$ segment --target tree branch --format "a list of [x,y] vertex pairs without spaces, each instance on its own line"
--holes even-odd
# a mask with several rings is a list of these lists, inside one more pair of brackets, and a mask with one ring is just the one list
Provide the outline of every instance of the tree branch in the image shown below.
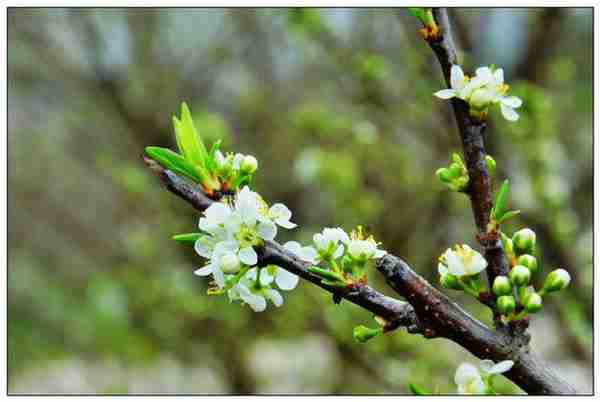
[[[512,358],[516,363],[514,368],[505,375],[527,392],[551,394],[575,393],[571,387],[559,379],[536,358],[529,353],[526,333],[521,333],[513,337],[494,332],[472,317],[412,270],[407,264],[397,257],[388,254],[377,262],[378,270],[385,276],[388,283],[401,295],[408,299],[407,303],[388,297],[365,285],[358,285],[351,288],[341,289],[323,284],[320,278],[307,271],[310,264],[303,261],[274,241],[267,241],[262,249],[258,250],[260,266],[271,264],[279,266],[314,284],[340,298],[346,299],[387,320],[386,331],[390,331],[400,327],[406,327],[409,333],[422,333],[426,338],[445,337],[459,344],[479,358],[488,358],[497,361]],[[167,189],[189,203],[199,211],[203,211],[215,201],[205,196],[200,189],[161,166],[151,159],[144,157],[145,164],[157,174]]]
[[[399,327],[406,327],[410,333],[421,333],[421,327],[410,304],[395,299],[384,295],[365,285],[356,284],[351,288],[340,288],[327,285],[322,283],[321,278],[307,271],[311,264],[303,261],[275,241],[266,241],[265,246],[257,251],[259,258],[258,265],[265,266],[271,264],[281,267],[316,285],[338,297],[345,299],[385,319],[388,323],[385,330],[390,331]],[[167,189],[189,203],[199,211],[204,211],[215,201],[206,196],[201,190],[173,172],[163,167],[150,158],[144,157],[144,161],[151,170],[157,174]]]
[[[453,109],[463,147],[464,158],[469,174],[469,194],[473,213],[478,232],[477,239],[484,248],[486,259],[489,265],[487,271],[490,287],[495,277],[499,275],[507,275],[508,267],[499,234],[495,232],[488,232],[488,226],[492,204],[492,188],[485,158],[484,134],[486,127],[486,123],[472,117],[469,112],[469,105],[461,99],[453,98],[452,103]],[[452,65],[458,64],[457,53],[452,37],[447,13],[444,8],[434,8],[433,13],[440,30],[438,37],[427,41],[437,57],[442,69],[446,83],[450,88],[450,72]],[[499,323],[497,313],[495,322]]]
[[551,369],[529,350],[529,335],[525,332],[526,326],[514,328],[514,332],[510,334],[492,331],[473,318],[445,295],[431,285],[424,279],[415,273],[400,259],[391,255],[386,255],[378,261],[377,268],[384,276],[387,282],[398,294],[403,295],[414,308],[417,316],[422,323],[425,333],[429,332],[436,336],[444,337],[457,343],[480,359],[491,359],[496,362],[509,359],[515,362],[514,368],[503,374],[529,394],[575,394],[575,389],[556,375]]

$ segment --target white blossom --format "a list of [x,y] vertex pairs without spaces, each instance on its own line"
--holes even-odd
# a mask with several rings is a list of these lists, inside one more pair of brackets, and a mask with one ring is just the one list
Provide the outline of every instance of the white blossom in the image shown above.
[[386,251],[378,249],[377,244],[372,238],[364,239],[353,239],[349,241],[348,246],[348,254],[353,258],[357,260],[367,260],[373,258],[377,259],[383,257],[386,253]]
[[301,246],[301,244],[295,241],[290,241],[286,243],[285,242],[284,247],[291,252],[304,261],[309,262],[312,264],[317,264],[318,254],[315,248],[308,246]]
[[348,234],[343,229],[339,228],[324,228],[321,233],[316,233],[313,237],[313,241],[316,251],[310,253],[315,254],[314,262],[316,263],[321,260],[331,258],[336,259],[342,256],[344,252],[344,244],[347,244],[350,240]]
[[[265,310],[267,306],[267,300],[271,301],[276,307],[280,307],[284,302],[283,298],[279,292],[270,286],[274,280],[274,276],[269,274],[269,268],[251,268],[228,292],[229,300],[241,300],[250,306],[256,312],[261,312]],[[298,281],[296,276],[292,274],[288,275],[281,275],[286,271],[278,267],[273,267],[275,270],[275,280],[282,289],[286,290],[290,290],[294,288]],[[292,275],[297,279],[290,279]],[[285,284],[281,287],[279,283]],[[279,277],[280,282],[277,282]]]
[[475,76],[471,78],[465,75],[460,66],[454,64],[451,68],[451,74],[450,78],[451,84],[451,89],[443,89],[434,93],[436,97],[443,99],[459,98],[467,102],[476,110],[486,110],[488,106],[499,103],[502,115],[508,120],[513,121],[518,120],[519,116],[515,110],[522,105],[522,100],[515,96],[505,96],[510,87],[504,82],[504,72],[502,68],[498,68],[493,70],[489,67],[480,67],[476,69]]
[[467,245],[456,245],[454,249],[448,248],[440,258],[440,262],[438,265],[438,271],[442,276],[448,273],[458,277],[465,276],[477,275],[487,267],[487,262],[480,253],[472,249]]
[[290,221],[292,214],[290,210],[283,204],[279,203],[275,203],[277,204],[272,205],[268,212],[268,217],[274,221],[278,225],[284,228],[289,229],[296,228],[294,227],[298,226]]
[[[232,203],[219,202],[211,204],[199,221],[199,228],[205,233],[195,242],[195,250],[201,256],[209,260],[206,266],[195,271],[196,275],[204,276],[212,275],[217,286],[222,289],[226,286],[227,275],[236,274],[243,266],[250,267],[255,266],[259,259],[254,247],[266,240],[273,240],[277,233],[276,223],[283,227],[291,228],[297,226],[290,222],[291,212],[284,204],[276,204],[269,209],[262,197],[245,186],[236,196]],[[274,277],[280,288],[287,290],[292,289],[297,285],[298,277],[283,270]],[[237,295],[247,295],[245,291],[238,291]],[[273,298],[277,299],[276,295],[272,294]]]
[[487,389],[487,388],[477,367],[469,363],[462,363],[457,369],[454,379],[458,389],[458,394],[485,394]]
[[482,360],[479,368],[469,363],[463,363],[457,368],[454,379],[458,389],[458,394],[485,394],[491,391],[486,384],[486,382],[491,376],[503,373],[511,369],[514,364],[513,360],[506,360],[495,364],[492,360]]

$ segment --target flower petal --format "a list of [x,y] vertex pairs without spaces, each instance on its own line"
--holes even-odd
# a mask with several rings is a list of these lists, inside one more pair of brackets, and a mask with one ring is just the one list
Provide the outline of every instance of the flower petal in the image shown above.
[[488,67],[480,67],[476,69],[476,78],[480,79],[486,83],[488,83],[492,81],[494,77],[492,72],[490,68]]
[[270,285],[273,281],[275,279],[273,275],[271,275],[267,269],[261,269],[260,272],[260,283],[265,286],[266,286]]
[[377,249],[374,254],[373,257],[374,259],[378,259],[381,258],[387,254],[388,253],[384,250]]
[[474,254],[468,261],[465,265],[465,270],[468,275],[473,275],[478,274],[484,270],[485,270],[488,264],[484,257],[476,251],[473,251]]
[[224,223],[232,212],[229,206],[223,203],[219,202],[214,202],[205,212],[205,216],[211,223],[218,224]]
[[266,289],[264,292],[265,296],[270,300],[271,300],[276,307],[280,307],[283,303],[284,301],[282,295],[277,291],[273,289]]
[[464,385],[481,377],[478,369],[474,365],[465,362],[460,365],[457,369],[454,379],[455,383],[459,386]]
[[277,228],[275,224],[273,222],[269,221],[262,221],[258,223],[257,228],[257,232],[260,237],[265,240],[273,240],[275,237],[277,233]]
[[213,268],[213,273],[212,271],[214,281],[218,286],[219,288],[223,288],[225,285],[225,277],[223,273],[219,267],[215,265]]
[[456,91],[452,89],[442,89],[442,90],[435,92],[434,95],[435,96],[441,99],[445,99],[445,100],[453,98],[456,96]]
[[207,276],[213,273],[213,268],[212,263],[201,268],[194,271],[194,274],[198,276]]
[[518,112],[517,114],[514,109],[508,106],[507,106],[503,103],[500,104],[502,114],[506,120],[511,121],[517,121],[519,118]]
[[257,257],[258,257],[255,251],[252,247],[245,247],[239,251],[239,258],[241,262],[249,266],[253,266],[256,265],[257,261]]
[[467,273],[463,264],[462,260],[457,256],[455,252],[451,251],[445,254],[446,261],[446,265],[450,274],[457,276],[462,276]]
[[486,373],[493,374],[500,374],[508,371],[513,367],[514,363],[512,360],[504,360],[494,365],[486,371],[488,372]]
[[502,68],[497,68],[493,73],[493,75],[497,85],[500,85],[504,83],[504,72]]
[[287,241],[283,246],[285,249],[293,253],[293,254],[300,255],[302,247],[300,243],[295,241]]
[[281,268],[278,268],[275,278],[275,281],[278,287],[283,290],[290,290],[294,289],[297,285],[299,281],[299,277],[296,275]]
[[463,87],[465,83],[465,79],[464,74],[462,68],[458,65],[453,65],[451,68],[450,80],[452,89],[459,89]]
[[312,247],[308,246],[307,247],[303,247],[299,254],[298,255],[302,260],[315,264],[317,263],[318,255],[318,254],[317,250]]
[[197,239],[194,245],[194,248],[197,254],[202,257],[206,258],[210,258],[212,254],[212,249],[214,245],[210,243],[208,236],[204,236]]
[[511,108],[517,108],[521,106],[522,104],[522,100],[518,97],[514,96],[511,96],[507,97],[503,97],[501,100],[502,103],[507,106]]
[[292,214],[290,210],[284,204],[280,203],[275,203],[277,204],[273,204],[269,210],[269,216],[276,220],[277,219],[289,220],[291,218]]

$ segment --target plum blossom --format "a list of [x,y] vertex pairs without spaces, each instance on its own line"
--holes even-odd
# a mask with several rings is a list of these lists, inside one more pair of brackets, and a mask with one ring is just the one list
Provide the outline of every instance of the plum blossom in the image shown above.
[[476,113],[485,112],[490,105],[499,104],[503,117],[510,121],[517,121],[519,116],[515,109],[519,108],[522,104],[522,100],[515,96],[508,96],[506,95],[510,87],[504,81],[504,72],[502,68],[493,69],[489,67],[480,67],[476,69],[474,78],[466,75],[458,64],[451,67],[450,80],[451,88],[441,90],[434,93],[434,96],[443,99],[459,98],[467,102]]
[[492,384],[491,380],[494,375],[501,374],[510,370],[515,363],[511,360],[502,361],[496,364],[491,360],[483,360],[478,368],[472,364],[464,362],[457,369],[454,379],[459,394],[486,394],[493,393]]
[[487,262],[480,253],[472,249],[467,245],[456,245],[454,249],[448,248],[440,258],[438,266],[438,272],[442,275],[450,274],[459,277],[477,275],[487,267]]

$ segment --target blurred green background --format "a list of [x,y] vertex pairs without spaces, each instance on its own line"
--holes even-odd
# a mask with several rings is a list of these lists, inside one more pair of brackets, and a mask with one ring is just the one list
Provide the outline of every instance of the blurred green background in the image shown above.
[[[301,228],[280,238],[306,241],[323,226],[342,225],[346,230],[363,223],[389,251],[402,257],[421,274],[437,283],[436,259],[449,245],[463,241],[475,246],[473,219],[467,198],[445,190],[433,175],[460,146],[449,104],[431,96],[444,85],[440,69],[430,49],[417,34],[418,23],[402,9],[13,9],[8,10],[8,217],[9,223],[8,324],[9,392],[26,393],[404,393],[410,380],[441,392],[455,392],[452,379],[457,364],[474,358],[447,340],[426,340],[401,330],[360,345],[352,341],[352,327],[361,324],[374,326],[370,314],[346,302],[336,307],[325,293],[305,282],[286,295],[285,306],[259,314],[205,293],[207,282],[191,273],[203,263],[192,250],[170,241],[171,234],[195,231],[199,213],[163,189],[142,164],[141,155],[145,145],[175,146],[171,118],[184,100],[190,104],[198,129],[207,140],[223,139],[226,149],[257,155],[260,165],[256,188],[269,200],[288,204]],[[544,271],[565,266],[574,276],[568,292],[548,298],[543,311],[532,319],[532,346],[563,376],[585,393],[592,388],[592,35],[591,9],[452,9],[450,13],[466,70],[493,63],[504,68],[512,92],[525,100],[518,124],[503,121],[498,110],[492,111],[486,140],[489,152],[497,159],[499,179],[510,178],[513,184],[513,206],[523,213],[507,226],[509,232],[528,225],[537,232]],[[448,291],[485,323],[491,322],[486,310],[456,292]],[[394,295],[375,272],[370,273],[372,285],[390,295]],[[501,378],[498,390],[511,393],[516,387]]]

